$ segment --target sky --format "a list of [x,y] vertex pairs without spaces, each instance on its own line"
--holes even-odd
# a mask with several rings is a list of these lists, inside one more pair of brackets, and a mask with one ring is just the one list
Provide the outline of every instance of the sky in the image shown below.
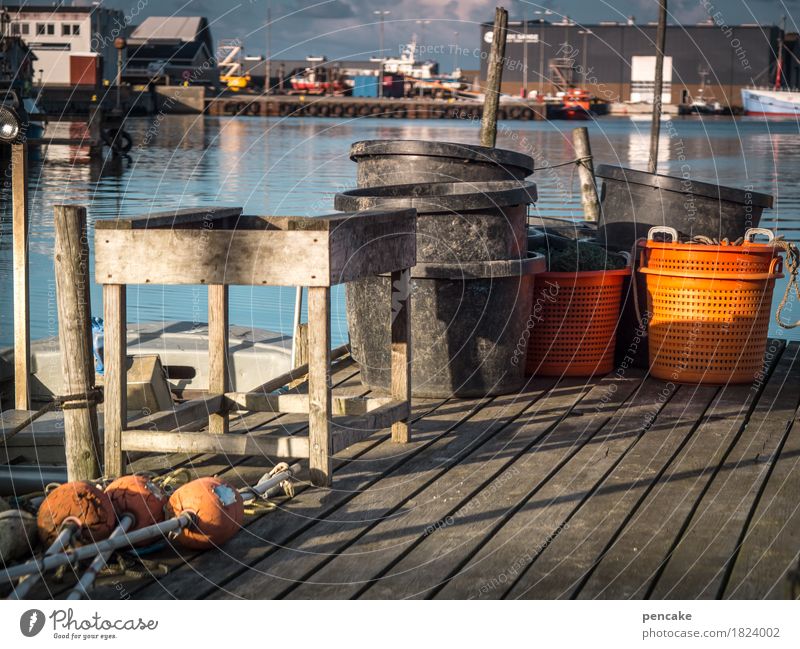
[[[271,48],[273,57],[302,59],[309,55],[324,55],[332,60],[340,58],[365,59],[379,54],[379,19],[373,11],[390,11],[384,18],[386,55],[397,55],[402,44],[409,42],[414,33],[431,58],[438,59],[443,70],[450,70],[455,64],[469,70],[479,67],[473,53],[479,45],[479,24],[493,19],[494,3],[479,0],[104,0],[105,6],[119,8],[134,25],[146,16],[199,15],[209,18],[214,43],[224,39],[240,39],[249,55],[264,55],[268,42],[267,15],[271,15]],[[668,0],[669,22],[693,24],[716,14],[727,24],[751,23],[778,24],[782,15],[787,15],[787,29],[797,31],[791,16],[800,21],[800,0]],[[592,24],[602,20],[623,21],[632,14],[640,24],[657,19],[657,0],[541,0],[537,2],[499,0],[509,10],[510,20],[518,20],[524,15],[535,19],[535,11],[553,11],[547,19],[558,20],[564,15],[581,24]]]

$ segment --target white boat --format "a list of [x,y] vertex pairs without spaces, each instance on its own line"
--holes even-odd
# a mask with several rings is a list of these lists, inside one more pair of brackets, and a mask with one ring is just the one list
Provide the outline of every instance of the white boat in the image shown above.
[[[208,389],[208,330],[205,324],[195,325],[189,321],[128,324],[128,355],[158,355],[167,375],[171,390],[184,398],[190,398]],[[229,330],[229,359],[231,388],[236,391],[248,391],[291,369],[291,336],[248,327],[232,325]],[[61,364],[58,337],[36,340],[31,344],[32,396],[33,400],[49,400],[54,395],[63,394]],[[0,349],[0,382],[13,378],[13,349]]]
[[800,116],[800,91],[783,89],[763,89],[747,88],[741,90],[743,107],[746,115],[761,116]]

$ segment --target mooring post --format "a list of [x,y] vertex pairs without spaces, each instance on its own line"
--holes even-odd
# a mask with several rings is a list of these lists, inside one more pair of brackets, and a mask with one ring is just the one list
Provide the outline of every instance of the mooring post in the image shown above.
[[666,29],[667,0],[659,0],[659,14],[656,38],[656,66],[654,80],[654,91],[651,127],[651,135],[650,152],[648,169],[651,174],[655,174],[657,170],[660,129],[660,121],[662,108],[663,69]]
[[91,335],[91,312],[89,276],[89,251],[86,208],[74,205],[56,205],[54,209],[55,235],[54,259],[59,327],[59,337],[64,395],[83,396],[82,400],[68,401],[64,404],[64,426],[68,480],[88,480],[100,477],[99,450],[100,446],[96,403],[93,396],[95,377]]
[[28,410],[30,406],[30,324],[29,291],[28,236],[27,182],[27,144],[23,142],[11,144],[12,202],[13,276],[14,356],[15,407],[19,410]]
[[595,222],[599,220],[601,208],[598,196],[595,181],[592,155],[587,127],[577,127],[572,132],[574,149],[579,162],[577,163],[581,189],[582,204],[585,221]]
[[480,145],[494,148],[496,142],[497,122],[497,113],[501,88],[502,72],[504,63],[508,18],[508,12],[503,8],[497,6],[494,20],[493,37],[488,64],[487,79],[480,133]]
[[101,105],[95,105],[90,107],[88,124],[89,138],[90,158],[98,157],[102,156],[103,149],[102,132],[103,111]]

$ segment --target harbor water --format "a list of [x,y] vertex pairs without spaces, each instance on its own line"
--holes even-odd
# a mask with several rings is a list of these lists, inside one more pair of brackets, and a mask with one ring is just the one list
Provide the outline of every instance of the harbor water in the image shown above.
[[[119,216],[130,217],[164,210],[215,205],[242,206],[248,214],[314,215],[332,212],[332,195],[355,186],[356,165],[347,158],[350,145],[355,140],[401,138],[478,143],[478,125],[468,121],[234,117],[164,116],[129,120],[127,127],[135,143],[128,160],[89,163],[87,150],[55,145],[46,153],[46,164],[32,160],[30,190],[31,332],[33,339],[57,335],[57,314],[53,268],[53,204],[72,203],[87,205],[90,222]],[[800,241],[800,132],[795,121],[693,117],[668,120],[662,124],[659,172],[773,194],[776,208],[764,212],[761,224],[792,240]],[[571,122],[505,122],[500,125],[497,146],[531,154],[537,162],[536,180],[540,198],[530,213],[576,219],[581,218],[578,178],[572,166],[553,167],[572,158]],[[206,287],[129,287],[127,319],[131,322],[189,321],[202,324],[207,320]],[[595,161],[641,169],[646,168],[649,145],[649,120],[609,117],[588,124]],[[236,324],[291,334],[295,291],[291,288],[233,287],[230,296],[230,322]],[[0,235],[0,347],[12,341],[11,213],[9,188],[4,188]],[[337,286],[332,295],[332,336],[336,345],[348,339],[343,290]],[[60,123],[49,127],[47,135],[68,136],[78,126]],[[92,314],[102,315],[100,286],[92,284]],[[785,331],[772,324],[771,334],[800,340],[800,330]],[[788,320],[800,318],[800,305],[786,312]],[[785,281],[776,287],[776,301],[782,296]]]

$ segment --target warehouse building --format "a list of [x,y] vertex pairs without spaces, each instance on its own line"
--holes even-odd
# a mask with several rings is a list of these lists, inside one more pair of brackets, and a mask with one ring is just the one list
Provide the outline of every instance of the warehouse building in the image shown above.
[[[536,21],[509,21],[502,91],[518,96],[523,90],[548,93],[566,85],[581,87],[608,101],[652,101],[653,90],[656,23],[636,24],[633,18],[624,23],[604,22],[594,25],[581,25],[567,19],[560,22]],[[700,95],[733,106],[741,105],[740,88],[771,85],[774,80],[779,36],[784,36],[786,47],[783,64],[785,82],[794,87],[800,84],[800,67],[794,57],[798,54],[797,34],[783,34],[777,26],[745,25],[729,26],[709,22],[690,26],[668,25],[666,36],[663,99],[665,103],[680,104]],[[493,25],[485,22],[481,27],[481,46],[470,55],[480,58],[481,80],[485,82]]]
[[108,9],[97,4],[89,6],[67,6],[56,4],[52,6],[41,5],[5,6],[10,23],[7,30],[11,36],[21,38],[36,57],[36,79],[49,86],[97,86],[103,83],[113,83],[116,77],[117,65],[117,52],[114,47],[114,37],[122,35],[130,17],[115,9]]

